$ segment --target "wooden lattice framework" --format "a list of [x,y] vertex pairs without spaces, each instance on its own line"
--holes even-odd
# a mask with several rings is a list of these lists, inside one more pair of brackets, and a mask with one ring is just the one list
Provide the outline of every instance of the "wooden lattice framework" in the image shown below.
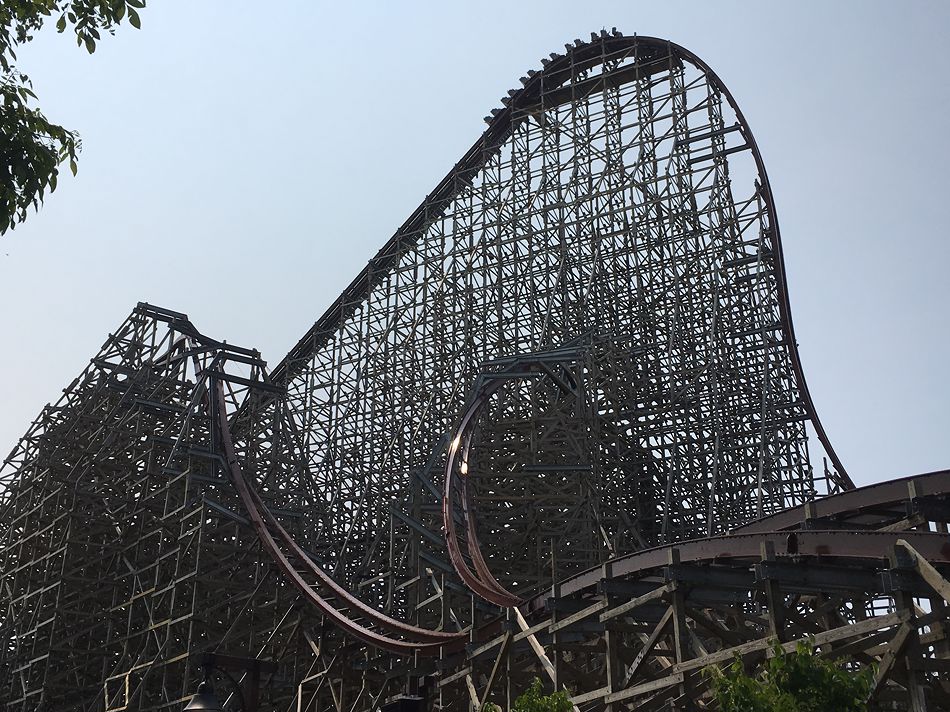
[[[601,33],[543,61],[487,120],[488,129],[272,373],[257,353],[205,337],[183,314],[140,304],[56,404],[44,410],[0,469],[0,698],[6,710],[179,710],[199,680],[197,667],[205,653],[273,661],[262,684],[264,709],[360,712],[407,693],[432,710],[463,710],[491,700],[505,703],[536,674],[570,691],[579,711],[709,707],[702,668],[740,656],[749,661],[812,635],[824,654],[879,667],[875,704],[916,711],[947,708],[948,480],[945,472],[896,484],[897,490],[854,491],[818,419],[802,374],[790,315],[777,217],[763,163],[743,115],[719,78],[697,56],[665,40]],[[507,609],[475,595],[458,571],[481,563],[524,603]],[[451,470],[460,415],[484,395],[462,472]],[[450,557],[442,529],[456,519],[464,548]],[[444,467],[461,485],[442,498]]]

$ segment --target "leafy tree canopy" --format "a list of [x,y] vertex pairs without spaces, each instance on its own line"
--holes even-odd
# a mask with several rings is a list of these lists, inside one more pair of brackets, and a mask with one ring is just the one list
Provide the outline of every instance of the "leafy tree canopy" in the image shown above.
[[[511,712],[571,712],[573,706],[569,696],[565,691],[558,691],[548,695],[543,694],[543,687],[540,679],[535,677],[527,690],[514,701]],[[486,703],[482,708],[482,712],[500,712],[500,707],[491,703]]]
[[715,698],[722,712],[867,712],[866,700],[872,683],[873,670],[851,671],[817,655],[812,646],[801,642],[795,652],[786,653],[777,645],[773,656],[757,676],[747,675],[739,657],[727,669],[710,668]]
[[33,39],[34,34],[55,17],[56,30],[61,33],[71,27],[78,44],[92,54],[103,32],[114,33],[116,27],[126,21],[138,29],[141,23],[138,11],[145,6],[145,0],[0,0],[0,236],[25,220],[30,207],[37,209],[47,193],[56,189],[60,165],[68,161],[71,172],[76,173],[81,141],[76,133],[51,122],[33,104],[36,99],[31,80],[16,67],[16,48]]

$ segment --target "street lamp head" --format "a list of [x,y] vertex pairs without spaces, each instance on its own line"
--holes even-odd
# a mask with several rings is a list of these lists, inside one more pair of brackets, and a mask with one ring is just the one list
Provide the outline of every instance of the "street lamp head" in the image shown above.
[[183,712],[193,712],[197,711],[206,712],[223,712],[223,708],[214,694],[211,682],[206,680],[199,685],[196,693],[185,707]]

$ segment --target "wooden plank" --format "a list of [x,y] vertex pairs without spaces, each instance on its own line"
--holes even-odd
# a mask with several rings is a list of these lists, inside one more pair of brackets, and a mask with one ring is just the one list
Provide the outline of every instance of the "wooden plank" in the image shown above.
[[527,633],[526,637],[532,649],[540,661],[544,670],[551,680],[556,683],[556,677],[554,667],[543,648],[534,634],[528,633],[529,627],[520,610],[516,607],[512,609],[516,620],[523,633]]
[[474,710],[481,710],[481,706],[471,675],[466,675],[465,678],[467,688]]
[[600,622],[605,622],[624,614],[636,608],[669,594],[673,589],[673,584],[668,584],[661,587],[602,613],[599,618]]
[[444,687],[465,677],[470,675],[472,671],[471,666],[467,666],[461,670],[449,676],[439,679],[438,684],[439,687]]
[[821,653],[821,657],[832,659],[845,658],[850,658],[855,656],[860,653],[867,655],[874,655],[874,650],[886,647],[880,644],[889,640],[893,637],[894,632],[890,630],[884,630],[873,634],[856,641],[837,647],[833,648]]
[[915,549],[903,539],[899,539],[895,545],[902,547],[908,552],[915,562],[915,567],[920,575],[945,601],[950,602],[950,583]]
[[[909,615],[902,612],[875,617],[856,623],[843,626],[811,636],[783,643],[781,647],[784,652],[793,652],[800,641],[811,640],[816,646],[850,637],[855,637],[905,622]],[[674,671],[687,671],[730,660],[737,654],[741,657],[756,652],[767,651],[771,656],[771,647],[775,641],[773,637],[767,637],[715,652],[710,655],[673,666]]]
[[576,706],[598,699],[609,694],[609,687],[604,687],[579,695],[575,696],[571,698],[573,704]]
[[523,630],[519,633],[515,634],[513,642],[518,642],[545,630],[550,624],[546,619],[545,621]]
[[911,516],[877,529],[875,531],[887,532],[904,531],[924,524],[926,520],[921,514],[915,514]]
[[[531,647],[541,662],[543,668],[554,684],[557,685],[557,677],[555,669],[544,649],[538,641],[534,634],[527,634],[527,638]],[[523,632],[527,633],[529,627],[520,610],[516,607],[512,608],[516,621]],[[575,704],[573,707],[574,712],[580,712]]]
[[671,606],[662,618],[627,669],[620,687],[625,687],[632,680],[640,666],[655,646],[663,632],[671,620],[673,611]]
[[473,650],[468,655],[468,659],[472,660],[476,659],[499,645],[503,644],[506,637],[509,633],[507,633],[497,636],[491,640]]
[[605,698],[605,703],[611,703],[664,688],[669,686],[683,683],[685,679],[684,672],[675,672],[674,674],[608,695]]
[[548,629],[549,634],[568,627],[573,624],[590,616],[606,608],[608,604],[606,600],[602,600],[557,622],[550,625]]
[[504,639],[491,671],[485,690],[482,696],[483,705],[489,701],[492,688],[502,663],[506,656],[513,636],[511,631],[507,631],[504,635]]

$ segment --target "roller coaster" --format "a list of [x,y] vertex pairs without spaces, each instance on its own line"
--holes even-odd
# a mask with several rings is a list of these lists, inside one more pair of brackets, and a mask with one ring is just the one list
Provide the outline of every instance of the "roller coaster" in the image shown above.
[[820,421],[805,381],[791,319],[779,225],[764,162],[739,107],[719,77],[694,53],[665,40],[610,31],[577,41],[540,62],[488,117],[485,132],[280,363],[270,370],[259,352],[207,337],[182,313],[143,303],[114,331],[57,403],[46,406],[0,468],[0,708],[9,712],[181,710],[205,675],[214,675],[227,709],[324,712],[480,710],[489,701],[506,709],[534,676],[569,693],[576,711],[715,710],[707,669],[739,660],[750,667],[805,640],[842,666],[874,668],[871,710],[950,710],[950,470],[855,488]]

